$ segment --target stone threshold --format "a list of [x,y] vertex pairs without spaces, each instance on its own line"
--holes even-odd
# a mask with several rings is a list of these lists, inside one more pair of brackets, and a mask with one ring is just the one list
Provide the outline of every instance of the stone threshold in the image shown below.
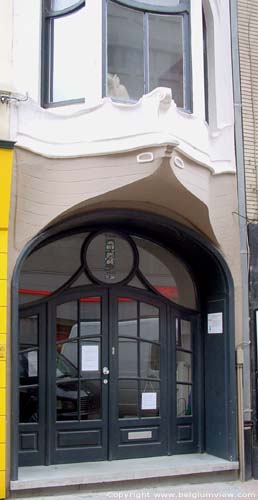
[[201,454],[189,454],[169,456],[108,461],[44,466],[23,467],[19,468],[18,481],[11,481],[10,486],[10,491],[35,490],[46,490],[50,488],[59,488],[69,486],[104,485],[126,481],[137,481],[145,479],[178,478],[185,476],[190,476],[226,472],[230,471],[233,472],[239,470],[239,462],[236,461],[232,462],[205,453]]

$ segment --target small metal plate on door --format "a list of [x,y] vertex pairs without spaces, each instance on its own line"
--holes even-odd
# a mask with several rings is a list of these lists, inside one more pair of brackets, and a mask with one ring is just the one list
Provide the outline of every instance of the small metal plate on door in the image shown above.
[[128,432],[128,440],[146,439],[152,439],[152,431],[135,431],[131,432]]

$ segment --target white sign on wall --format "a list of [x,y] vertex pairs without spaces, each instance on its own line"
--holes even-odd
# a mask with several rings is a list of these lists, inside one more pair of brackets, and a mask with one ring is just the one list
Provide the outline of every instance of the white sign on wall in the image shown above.
[[208,334],[222,334],[223,332],[223,313],[221,312],[217,312],[219,313],[212,313],[208,314]]
[[99,346],[97,345],[82,345],[81,350],[81,371],[99,371]]

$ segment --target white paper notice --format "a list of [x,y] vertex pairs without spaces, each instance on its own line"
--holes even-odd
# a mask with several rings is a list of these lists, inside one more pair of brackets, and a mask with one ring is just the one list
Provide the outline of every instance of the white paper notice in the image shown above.
[[157,393],[155,392],[144,392],[146,393],[142,393],[141,404],[141,409],[144,410],[153,410],[157,409]]
[[221,312],[217,313],[212,313],[208,314],[208,334],[222,334],[223,332],[223,313]]
[[84,371],[98,371],[99,369],[99,346],[97,345],[82,345],[81,350],[81,370]]
[[28,352],[28,373],[29,377],[36,377],[38,374],[38,355],[37,351],[32,351]]

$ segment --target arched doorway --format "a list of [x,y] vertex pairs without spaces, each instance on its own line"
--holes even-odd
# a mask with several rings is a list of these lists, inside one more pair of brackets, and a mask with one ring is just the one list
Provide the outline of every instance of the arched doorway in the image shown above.
[[[119,213],[116,221],[112,211],[112,224],[99,214],[92,217],[92,223],[59,232],[34,247],[20,269],[18,288],[21,296],[19,337],[16,345],[20,355],[19,376],[20,409],[19,414],[19,449],[13,450],[21,465],[32,465],[161,455],[205,450],[231,460],[235,459],[234,401],[234,342],[229,333],[229,319],[232,315],[232,295],[228,294],[226,271],[222,269],[215,251],[208,250],[192,233],[179,225],[154,216],[152,228],[146,226],[145,214],[141,214],[137,224],[130,211],[130,220]],[[207,313],[223,312],[223,330],[212,335],[207,333]],[[59,260],[55,249],[62,249]],[[46,268],[47,259],[52,272]],[[61,255],[65,248],[66,260]],[[226,400],[232,407],[223,405]],[[64,264],[63,275],[59,270]],[[34,287],[41,282],[41,288]]]

